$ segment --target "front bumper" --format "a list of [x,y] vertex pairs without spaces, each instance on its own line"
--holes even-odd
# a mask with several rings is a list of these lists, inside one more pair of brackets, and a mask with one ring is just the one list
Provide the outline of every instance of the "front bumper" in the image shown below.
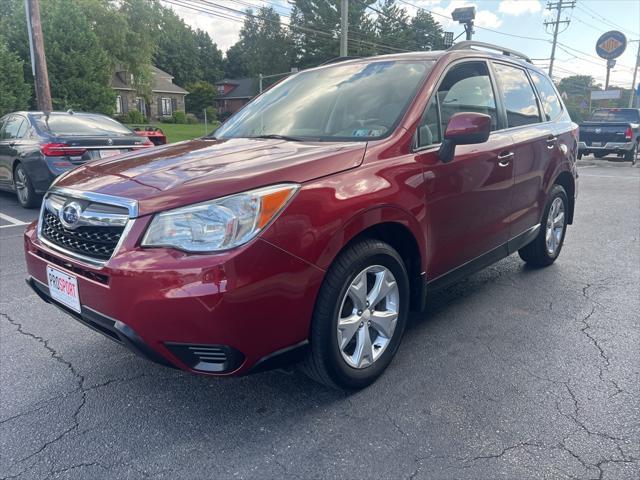
[[634,143],[630,141],[631,142],[608,142],[601,146],[594,146],[588,145],[584,142],[579,142],[578,145],[579,151],[583,152],[622,152],[631,151],[634,147]]
[[[324,274],[321,270],[260,239],[233,251],[212,255],[194,255],[163,248],[141,249],[135,244],[150,218],[138,218],[118,253],[105,266],[92,266],[65,256],[38,241],[34,223],[25,231],[25,252],[30,285],[41,298],[61,308],[76,319],[143,356],[159,363],[198,373],[217,375],[242,374],[269,364],[276,365],[280,352],[290,357],[292,350],[305,345],[316,296]],[[46,278],[47,264],[77,277],[81,308],[81,315],[51,300]]]

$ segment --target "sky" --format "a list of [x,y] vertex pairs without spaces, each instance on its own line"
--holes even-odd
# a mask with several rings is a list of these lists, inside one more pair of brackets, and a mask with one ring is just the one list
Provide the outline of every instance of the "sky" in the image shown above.
[[[405,7],[410,15],[414,15],[418,7],[432,12],[445,31],[451,31],[456,36],[463,32],[463,26],[450,20],[450,12],[455,8],[472,5],[476,7],[475,33],[472,39],[504,46],[525,53],[539,66],[547,68],[551,51],[552,27],[545,28],[542,22],[555,19],[556,11],[550,12],[544,0],[396,0],[399,5]],[[576,7],[562,10],[561,19],[569,19],[571,23],[560,27],[553,75],[555,79],[577,74],[590,74],[600,83],[604,84],[606,72],[606,61],[597,57],[595,50],[596,41],[605,31],[620,30],[631,40],[640,40],[640,0],[576,0]],[[261,6],[273,6],[281,16],[283,22],[287,23],[291,5],[285,0],[168,0],[164,4],[174,9],[190,26],[207,31],[220,48],[225,51],[238,40],[243,15],[228,9],[243,11],[253,5],[255,10]],[[610,84],[630,88],[639,42],[631,42],[612,70]],[[206,9],[217,11],[220,15],[211,15],[198,12],[183,5],[207,5]],[[371,16],[375,16],[376,12],[370,11]]]

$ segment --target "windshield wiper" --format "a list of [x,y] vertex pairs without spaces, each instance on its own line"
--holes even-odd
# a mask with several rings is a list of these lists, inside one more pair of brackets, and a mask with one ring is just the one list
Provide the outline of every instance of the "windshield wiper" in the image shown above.
[[284,135],[274,134],[266,134],[264,135],[251,136],[247,138],[268,139],[277,139],[289,141],[301,141],[306,140],[302,138]]

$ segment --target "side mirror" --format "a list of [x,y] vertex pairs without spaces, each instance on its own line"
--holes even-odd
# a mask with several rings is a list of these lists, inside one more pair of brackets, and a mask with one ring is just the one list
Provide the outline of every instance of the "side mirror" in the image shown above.
[[447,163],[453,160],[455,152],[455,146],[460,145],[484,143],[488,140],[491,129],[491,116],[472,112],[462,112],[453,115],[449,120],[439,152],[439,158],[443,163]]

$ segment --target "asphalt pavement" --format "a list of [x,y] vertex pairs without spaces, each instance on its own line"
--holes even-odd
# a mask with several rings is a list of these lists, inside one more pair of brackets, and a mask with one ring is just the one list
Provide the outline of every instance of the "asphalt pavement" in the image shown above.
[[561,256],[553,266],[542,270],[527,269],[516,254],[430,298],[427,313],[414,316],[394,362],[375,385],[351,394],[326,389],[293,370],[273,371],[235,379],[214,379],[195,376],[148,363],[41,301],[25,284],[21,223],[34,219],[38,212],[21,210],[10,193],[0,195],[0,479],[178,479],[521,479],[639,479],[640,463],[640,167],[621,162],[581,160],[579,195],[574,225],[569,228]]

